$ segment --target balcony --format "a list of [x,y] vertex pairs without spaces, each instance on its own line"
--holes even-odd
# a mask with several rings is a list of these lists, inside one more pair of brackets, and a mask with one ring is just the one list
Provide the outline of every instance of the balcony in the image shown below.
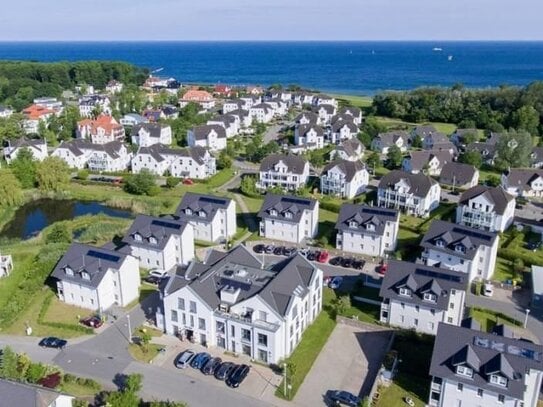
[[250,326],[259,328],[264,329],[268,331],[275,332],[279,329],[280,325],[256,319],[253,320],[249,317],[237,314],[224,312],[217,309],[214,313],[215,317],[218,317]]
[[441,392],[441,390],[442,384],[440,383],[432,382],[431,385],[431,390],[438,391],[436,392]]

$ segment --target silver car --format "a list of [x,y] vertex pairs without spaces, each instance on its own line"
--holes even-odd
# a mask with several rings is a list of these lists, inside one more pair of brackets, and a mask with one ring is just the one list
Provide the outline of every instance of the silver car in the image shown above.
[[177,368],[183,369],[189,366],[190,362],[193,357],[195,353],[194,351],[190,350],[186,350],[178,355],[176,358],[174,363]]

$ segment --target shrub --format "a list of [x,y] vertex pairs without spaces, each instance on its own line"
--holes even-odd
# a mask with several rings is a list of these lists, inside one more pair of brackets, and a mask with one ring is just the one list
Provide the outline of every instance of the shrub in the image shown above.
[[173,188],[179,184],[180,180],[181,179],[172,176],[168,176],[166,180],[166,187],[169,188]]
[[81,169],[83,170],[79,170],[77,174],[77,179],[81,180],[83,181],[88,179],[89,175],[89,171],[85,169]]
[[56,388],[60,385],[61,381],[61,376],[60,372],[55,372],[44,377],[38,381],[38,385],[39,384],[44,387],[51,388],[53,389]]
[[46,366],[41,363],[31,363],[28,369],[27,370],[25,377],[30,383],[36,383],[46,375],[47,371],[47,366]]
[[72,239],[72,235],[68,229],[67,225],[61,222],[57,222],[52,226],[47,234],[45,239],[46,243],[71,243]]

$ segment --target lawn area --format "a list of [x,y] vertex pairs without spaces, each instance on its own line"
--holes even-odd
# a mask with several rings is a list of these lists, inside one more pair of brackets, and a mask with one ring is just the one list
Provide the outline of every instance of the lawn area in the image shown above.
[[62,383],[60,390],[64,393],[77,397],[92,397],[101,390],[96,388],[82,384],[73,382],[69,383]]
[[443,133],[448,136],[454,132],[457,127],[455,124],[438,122],[432,122],[416,123],[408,122],[397,119],[386,117],[380,116],[376,116],[377,121],[382,124],[389,128],[406,128],[410,129],[416,126],[421,125],[431,125],[435,127],[437,131]]
[[288,378],[288,382],[292,387],[287,397],[283,392],[284,388],[283,381],[277,388],[275,395],[281,398],[290,400],[294,397],[320,352],[326,343],[336,324],[335,320],[324,309],[311,325],[305,330],[299,343],[293,353],[286,361],[286,363],[295,366],[295,373]]
[[399,252],[402,260],[410,261],[415,260],[418,255],[420,251],[419,243],[423,235],[404,228],[400,226],[398,235],[397,252]]
[[338,215],[337,213],[323,209],[319,209],[319,218],[318,233],[317,240],[326,237],[327,241],[326,248],[331,249],[335,249],[335,235],[336,237],[335,226],[337,221]]
[[139,296],[139,298],[133,301],[124,307],[125,310],[129,310],[133,308],[138,304],[142,302],[146,297],[158,291],[157,287],[153,285],[143,282],[140,287]]
[[234,177],[234,170],[232,169],[224,169],[219,171],[214,175],[203,184],[210,188],[216,188],[223,185],[224,184],[229,181]]
[[514,319],[505,315],[491,310],[474,307],[469,309],[469,316],[479,322],[481,326],[481,330],[485,332],[489,332],[493,329],[495,325],[503,324],[511,326],[522,326],[521,322]]
[[515,280],[522,281],[522,274],[515,273],[511,262],[502,258],[497,257],[496,261],[496,265],[494,273],[491,280],[502,282],[515,279]]
[[240,195],[251,213],[257,214],[259,212],[264,200],[264,196],[261,197],[263,198],[258,198],[248,197],[244,195]]
[[424,407],[426,403],[422,400],[427,400],[427,398],[421,399],[412,391],[407,391],[394,381],[389,387],[381,387],[379,391],[380,395],[379,400],[373,404],[373,407],[398,407],[407,406],[404,400],[406,396],[410,397],[415,403],[414,407]]
[[79,320],[87,316],[90,316],[94,313],[90,310],[70,305],[60,301],[55,295],[53,299],[44,316],[44,321],[49,322],[59,322],[69,324],[79,324]]
[[[355,301],[351,301],[350,306],[339,314],[344,317],[356,319],[360,321],[374,324],[378,322],[380,318],[380,307],[375,305]],[[337,293],[333,290],[327,287],[323,288],[323,309],[330,310],[332,301],[340,295],[350,295],[346,293]]]
[[355,106],[360,108],[364,108],[371,107],[372,103],[372,97],[368,96],[349,95],[329,94],[337,99],[340,106]]
[[159,351],[164,346],[151,343],[147,345],[147,349],[148,350],[144,351],[144,347],[136,344],[130,344],[128,348],[129,352],[134,359],[144,363],[149,363],[158,355]]
[[380,296],[379,295],[379,289],[377,288],[366,286],[357,286],[359,287],[355,287],[354,291],[352,293],[353,295],[362,297],[368,299],[377,301],[381,301],[382,300]]

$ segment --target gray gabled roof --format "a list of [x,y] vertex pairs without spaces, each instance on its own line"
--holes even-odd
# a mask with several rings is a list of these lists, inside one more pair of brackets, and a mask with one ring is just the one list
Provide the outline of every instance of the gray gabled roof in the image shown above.
[[[278,195],[267,193],[261,208],[258,214],[258,217],[264,219],[274,219],[294,223],[299,223],[304,212],[314,210],[317,201],[313,199],[291,196]],[[274,210],[277,215],[271,215]],[[290,214],[290,218],[286,217]]]
[[359,161],[335,160],[325,166],[322,172],[323,175],[329,173],[327,172],[337,167],[345,176],[345,181],[350,182],[357,173],[366,169],[365,165]]
[[507,183],[509,187],[514,187],[526,190],[531,190],[531,183],[536,179],[540,177],[543,178],[543,169],[518,169],[514,168],[506,173]]
[[54,403],[62,394],[54,390],[34,385],[2,379],[0,379],[0,392],[1,398],[0,405],[8,407],[48,407]]
[[295,119],[295,123],[300,123],[301,120],[304,119],[308,120],[310,124],[311,123],[316,124],[318,121],[318,115],[313,112],[307,111],[300,113]]
[[496,187],[492,187],[481,185],[477,185],[464,192],[460,197],[459,204],[463,205],[467,205],[471,199],[475,198],[482,195],[489,201],[494,204],[494,209],[497,214],[503,215],[508,204],[510,202],[515,199],[513,196],[508,193],[500,186]]
[[389,147],[395,144],[398,139],[402,138],[405,146],[410,139],[410,135],[406,131],[396,130],[397,131],[392,131],[380,133],[376,136],[376,139],[379,139],[383,147]]
[[[189,221],[193,220],[198,222],[211,223],[219,211],[220,210],[226,210],[232,201],[230,198],[221,197],[212,195],[196,194],[198,193],[187,192],[183,197],[175,212],[180,219]],[[200,216],[200,212],[206,215],[204,217]]]
[[47,142],[43,139],[31,139],[27,137],[24,136],[17,139],[9,140],[8,139],[9,145],[12,149],[25,148],[33,148],[37,149],[44,146]]
[[336,150],[339,151],[343,151],[349,156],[358,158],[359,154],[357,152],[358,149],[361,148],[363,152],[364,148],[364,147],[361,142],[357,139],[355,138],[351,138],[353,139],[346,140],[344,141],[340,144],[336,146]]
[[340,120],[336,120],[332,125],[332,132],[338,132],[344,127],[348,127],[351,133],[358,133],[359,129],[357,125],[354,122],[350,121]]
[[447,162],[443,167],[440,176],[439,181],[441,184],[448,185],[462,186],[471,183],[475,176],[478,170],[474,166],[467,164],[455,162]]
[[165,156],[190,157],[198,164],[200,165],[204,164],[205,160],[204,159],[207,153],[207,149],[203,147],[199,146],[195,146],[186,148],[178,148],[174,149],[162,144],[157,143],[147,147],[139,147],[138,151],[136,155],[143,154],[148,154],[152,156],[155,161],[160,162],[166,159]]
[[336,110],[335,106],[328,104],[321,104],[319,105],[314,107],[312,111],[317,113],[322,109],[324,109],[327,114],[332,115],[334,114]]
[[433,185],[437,185],[437,181],[423,174],[413,174],[399,170],[395,170],[388,173],[382,177],[377,188],[384,189],[393,188],[397,183],[403,180],[405,182],[409,185],[409,193],[419,197],[426,197]]
[[289,155],[276,154],[265,157],[262,161],[260,167],[260,171],[266,172],[271,170],[281,161],[288,167],[288,171],[294,174],[303,174],[305,167],[308,163],[303,158],[293,155]]
[[193,127],[192,130],[195,140],[206,140],[211,132],[214,131],[216,132],[218,138],[222,138],[226,139],[226,131],[221,125],[213,124],[211,125],[201,125]]
[[[477,387],[494,394],[498,393],[522,400],[524,397],[526,374],[529,370],[543,371],[543,346],[494,334],[448,324],[440,323],[437,331],[430,368],[430,375],[444,379],[462,383],[471,387]],[[474,369],[473,377],[467,377],[456,374],[456,366],[463,363],[462,359]],[[508,378],[507,388],[490,384],[490,376],[493,372]]]
[[[399,222],[399,211],[392,209],[387,209],[355,204],[344,203],[341,207],[336,224],[336,229],[348,232],[359,233],[382,236],[387,222]],[[367,227],[368,224],[372,224],[374,230],[369,230]]]
[[355,117],[359,117],[362,113],[361,109],[357,107],[351,106],[344,106],[346,107],[342,107],[339,111],[339,113],[343,115],[347,115]]
[[[169,219],[154,217],[146,215],[138,215],[123,238],[123,242],[132,246],[143,247],[152,250],[163,249],[169,241],[172,235],[176,235],[181,236],[184,232],[188,224],[187,222],[180,220]],[[150,242],[154,238],[156,243]],[[139,235],[139,241],[137,238]]]
[[[424,248],[431,249],[454,255],[454,256],[472,260],[476,254],[479,246],[484,246],[491,247],[498,237],[497,233],[486,231],[439,220],[433,220],[420,245]],[[438,241],[443,243],[442,247],[437,246]],[[457,252],[456,247],[464,249]]]
[[[99,248],[84,244],[78,243],[73,243],[56,265],[51,276],[60,280],[78,284],[89,287],[94,288],[98,287],[103,278],[109,269],[119,270],[127,257],[124,253],[103,248]],[[68,275],[66,272],[67,267],[73,270],[73,276]],[[84,271],[88,273],[90,279],[83,278]]]
[[[380,290],[380,296],[386,298],[434,309],[447,310],[449,305],[451,290],[465,291],[468,284],[467,276],[462,272],[434,267],[403,261],[390,260]],[[399,294],[399,288],[404,286],[409,288],[413,291],[411,297],[404,296]],[[431,293],[437,296],[435,303],[424,300],[424,293]]]
[[437,133],[437,129],[434,126],[430,125],[419,125],[421,126],[416,126],[412,131],[413,136],[418,136],[422,138],[423,138],[427,135],[433,133]]
[[297,132],[298,130],[298,135],[302,137],[305,137],[308,132],[313,131],[317,134],[317,137],[322,137],[324,136],[324,132],[321,126],[314,124],[300,124],[302,125],[298,125]]
[[442,151],[440,150],[424,150],[422,151],[414,151],[410,152],[408,157],[410,165],[412,171],[422,171],[429,162],[434,158],[438,160],[440,164],[438,168],[442,168],[446,164],[452,162],[453,157],[449,150]]
[[160,123],[140,123],[133,126],[131,133],[131,137],[138,136],[141,129],[144,129],[148,133],[150,137],[155,138],[160,138],[162,129],[169,127],[170,126]]

